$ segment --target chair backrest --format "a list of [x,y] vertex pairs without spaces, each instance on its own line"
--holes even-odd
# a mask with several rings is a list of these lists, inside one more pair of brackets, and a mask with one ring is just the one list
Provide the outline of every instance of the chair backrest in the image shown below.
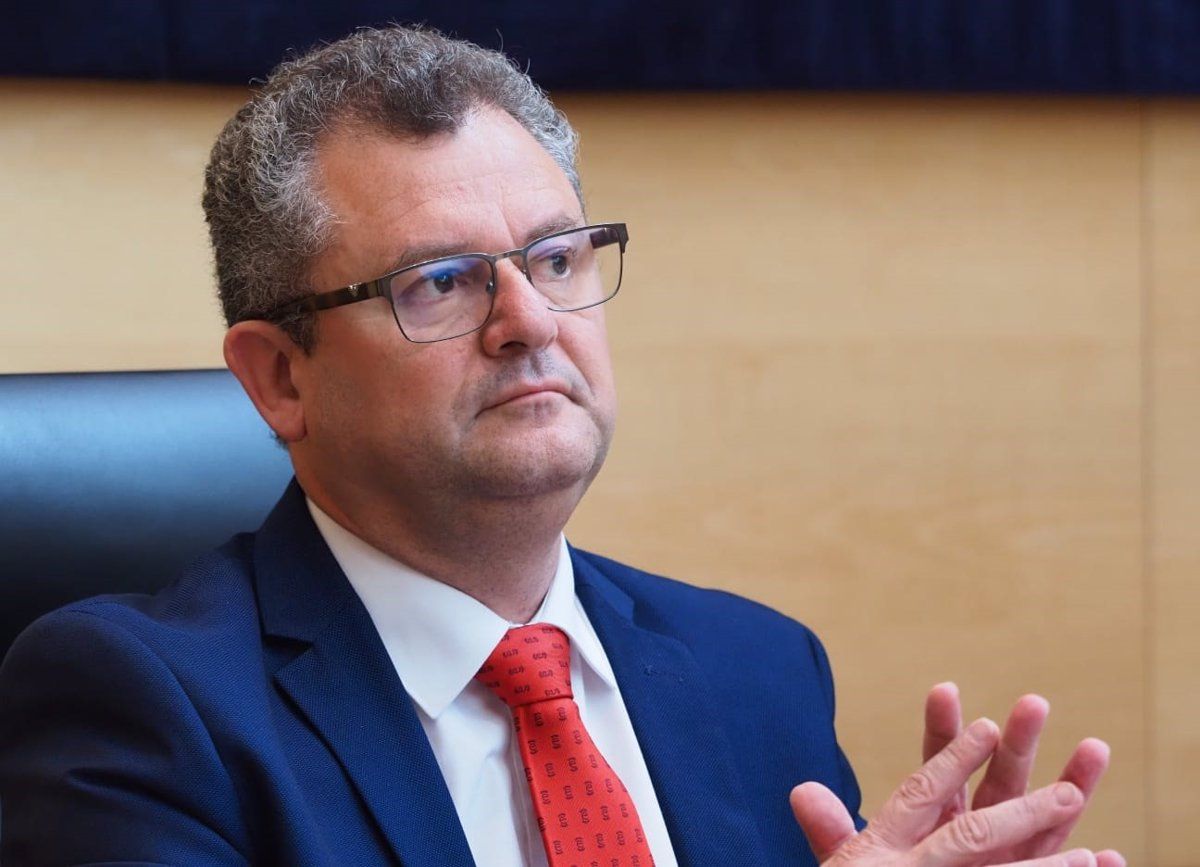
[[152,592],[168,583],[188,561],[239,531],[256,529],[286,485],[292,471],[286,451],[279,447],[232,375],[224,370],[0,375],[0,656],[6,653],[14,637],[38,616],[71,601],[106,592]]

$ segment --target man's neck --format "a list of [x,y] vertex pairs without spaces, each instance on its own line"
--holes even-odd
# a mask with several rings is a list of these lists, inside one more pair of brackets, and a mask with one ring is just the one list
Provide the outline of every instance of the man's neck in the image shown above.
[[578,497],[571,497],[569,504],[540,496],[535,503],[516,500],[491,503],[476,503],[451,509],[422,509],[420,515],[407,514],[405,509],[381,507],[346,509],[316,485],[305,487],[309,498],[335,522],[374,548],[413,569],[468,594],[511,623],[525,623],[536,613],[554,578],[560,554],[562,530]]

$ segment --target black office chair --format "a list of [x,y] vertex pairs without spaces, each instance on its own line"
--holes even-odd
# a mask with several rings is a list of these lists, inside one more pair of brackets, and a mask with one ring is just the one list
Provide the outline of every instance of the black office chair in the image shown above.
[[292,471],[286,452],[279,447],[232,375],[224,370],[0,375],[0,658],[19,632],[40,615],[74,600],[106,592],[152,592],[168,583],[188,561],[239,531],[256,529],[286,485]]

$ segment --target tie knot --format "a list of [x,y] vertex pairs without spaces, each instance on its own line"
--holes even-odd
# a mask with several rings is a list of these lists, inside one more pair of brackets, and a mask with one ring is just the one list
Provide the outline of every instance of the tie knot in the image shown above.
[[556,627],[545,624],[532,624],[510,629],[496,646],[476,676],[483,683],[511,708],[552,699],[572,698],[569,663],[570,643],[566,634]]

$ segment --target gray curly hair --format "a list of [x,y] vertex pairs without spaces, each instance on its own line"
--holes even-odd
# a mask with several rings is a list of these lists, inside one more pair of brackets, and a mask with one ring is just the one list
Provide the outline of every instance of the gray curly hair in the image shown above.
[[[277,66],[265,83],[225,126],[211,151],[202,201],[213,247],[219,298],[227,324],[266,316],[278,306],[312,292],[308,276],[312,261],[330,244],[336,219],[317,192],[316,151],[322,136],[344,124],[361,124],[395,134],[423,138],[455,130],[477,109],[486,105],[506,111],[540,143],[566,174],[582,201],[577,165],[577,134],[540,88],[505,55],[419,27],[365,29]],[[276,320],[307,353],[316,343],[312,314],[298,314]]]

